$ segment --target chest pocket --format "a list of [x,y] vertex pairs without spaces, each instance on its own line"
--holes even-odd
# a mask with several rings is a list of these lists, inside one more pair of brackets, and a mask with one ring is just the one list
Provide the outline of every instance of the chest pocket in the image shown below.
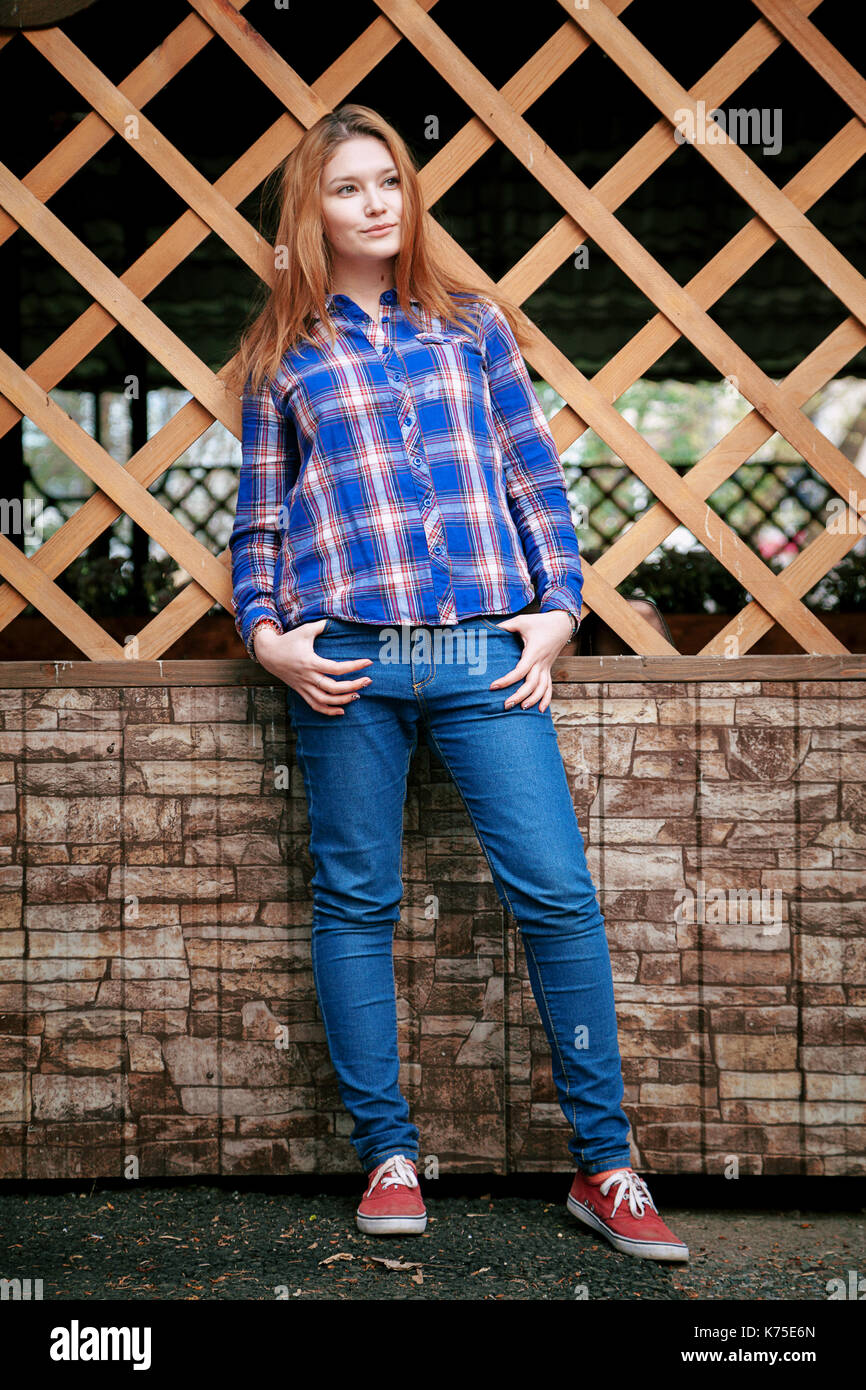
[[488,373],[487,361],[481,345],[470,335],[465,333],[436,331],[429,331],[416,334],[416,341],[431,348],[435,357],[440,354],[451,355],[452,360],[461,359],[470,370],[482,372],[486,377]]

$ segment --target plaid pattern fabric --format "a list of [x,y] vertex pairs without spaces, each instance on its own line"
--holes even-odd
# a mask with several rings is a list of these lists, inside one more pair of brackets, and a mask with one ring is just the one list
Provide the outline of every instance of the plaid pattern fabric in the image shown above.
[[476,332],[449,324],[410,301],[419,325],[412,324],[392,288],[380,296],[381,320],[377,325],[349,296],[331,294],[327,302],[338,336],[333,349],[320,319],[311,325],[316,344],[298,343],[284,354],[277,375],[254,394],[248,378],[243,395],[242,464],[233,530],[230,539],[236,627],[251,657],[255,627],[267,619],[283,631],[328,615],[371,624],[454,624],[462,618],[520,610],[538,594],[541,611],[560,608],[580,617],[582,580],[579,550],[556,446],[506,317],[490,299],[471,298]]

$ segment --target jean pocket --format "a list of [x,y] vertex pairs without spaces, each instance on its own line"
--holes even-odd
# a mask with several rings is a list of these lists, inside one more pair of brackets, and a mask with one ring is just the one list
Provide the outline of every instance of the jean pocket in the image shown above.
[[330,615],[326,617],[325,625],[315,640],[325,637],[352,635],[362,635],[368,630],[368,626],[354,621]]
[[[479,618],[478,621],[487,629],[498,633],[504,636],[522,640],[518,632],[499,626],[495,620],[484,618]],[[508,619],[503,619],[499,621],[508,621]]]
[[354,622],[338,617],[329,614],[326,618],[325,625],[317,636],[322,637],[341,631],[349,631],[357,626]]

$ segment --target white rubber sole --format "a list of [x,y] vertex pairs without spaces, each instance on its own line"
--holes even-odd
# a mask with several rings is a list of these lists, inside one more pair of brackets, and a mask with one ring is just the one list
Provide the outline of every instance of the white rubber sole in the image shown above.
[[356,1211],[356,1224],[363,1233],[373,1235],[420,1234],[424,1232],[427,1222],[426,1212],[423,1216],[396,1216],[375,1217],[365,1216]]
[[649,1258],[661,1261],[677,1261],[687,1262],[689,1258],[688,1247],[683,1243],[674,1244],[656,1241],[642,1241],[618,1235],[610,1231],[599,1217],[588,1210],[569,1194],[567,1198],[567,1209],[581,1222],[601,1234],[619,1251],[640,1258]]

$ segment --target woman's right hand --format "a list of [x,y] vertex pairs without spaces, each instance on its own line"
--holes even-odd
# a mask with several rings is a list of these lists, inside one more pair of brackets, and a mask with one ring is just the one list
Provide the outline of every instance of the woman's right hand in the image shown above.
[[263,626],[255,633],[253,643],[256,659],[263,667],[293,689],[316,711],[329,715],[344,715],[343,706],[356,697],[355,691],[372,683],[369,677],[361,677],[353,681],[335,680],[331,674],[351,671],[373,663],[371,658],[360,658],[343,661],[327,660],[314,651],[314,641],[327,622],[327,618],[302,624],[281,635],[274,627]]

